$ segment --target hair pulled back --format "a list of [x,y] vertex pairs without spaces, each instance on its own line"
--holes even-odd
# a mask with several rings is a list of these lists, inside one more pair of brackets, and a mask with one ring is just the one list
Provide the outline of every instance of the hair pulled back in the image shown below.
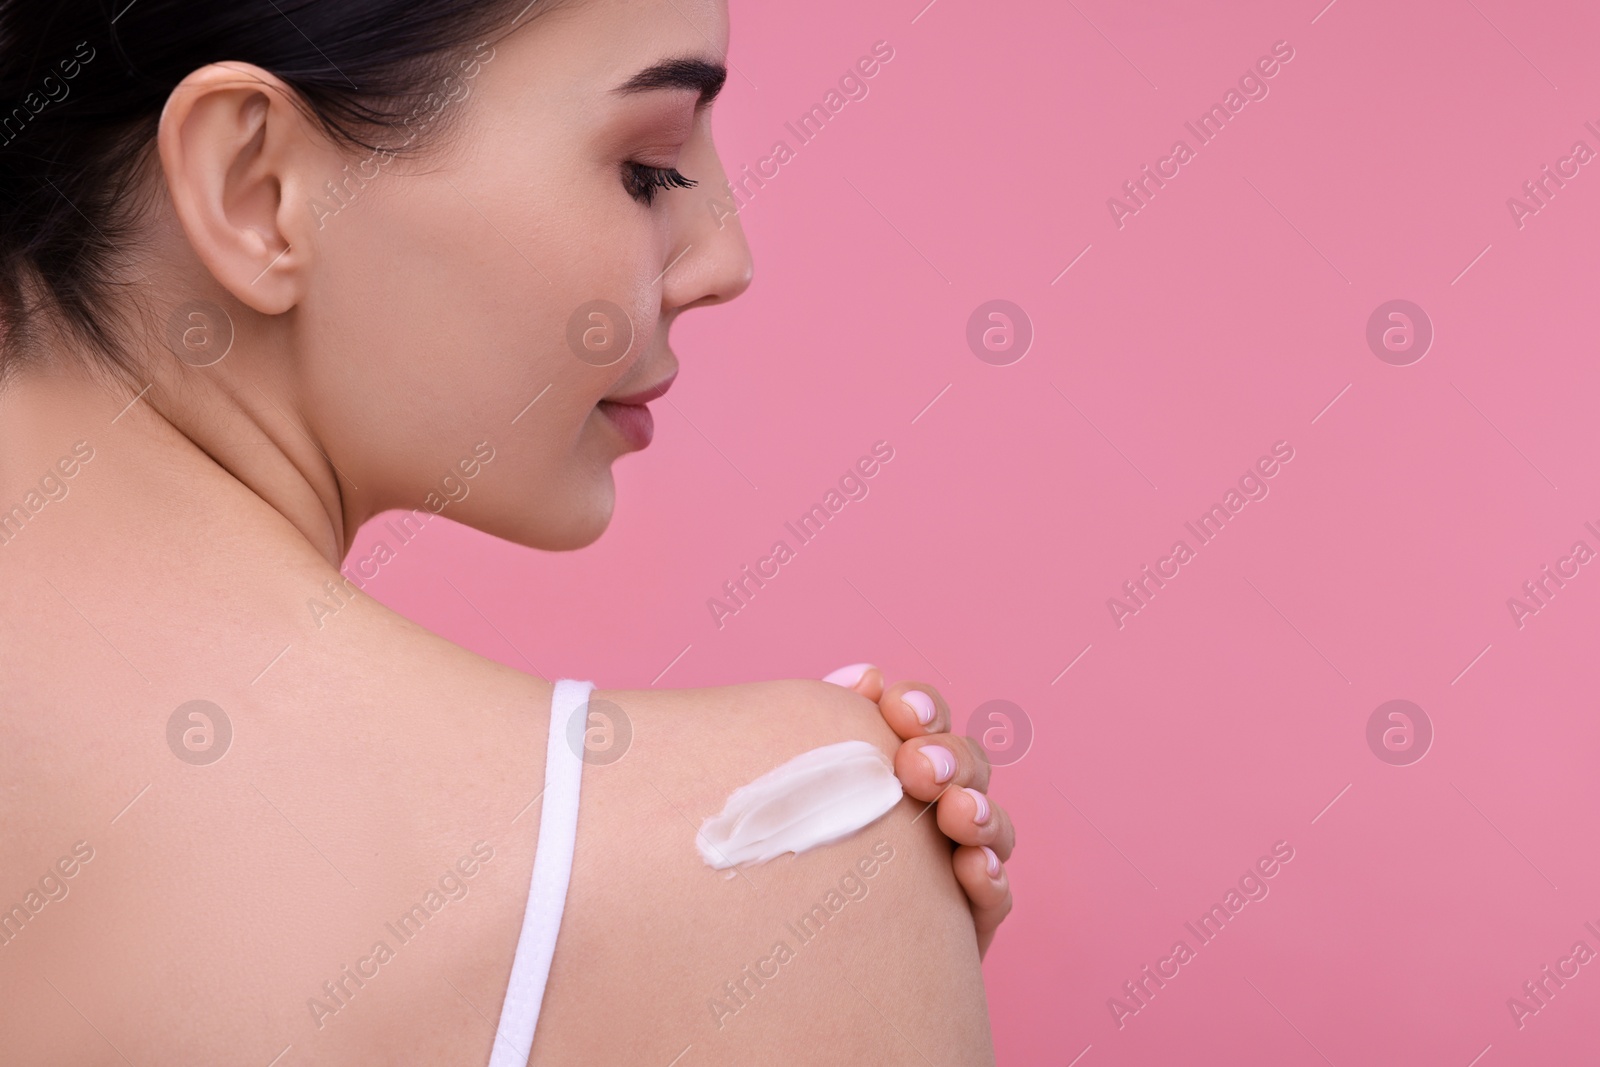
[[102,363],[127,370],[130,362],[107,312],[118,288],[142,283],[117,279],[118,252],[126,252],[141,209],[139,193],[163,107],[175,86],[194,70],[216,61],[253,63],[284,81],[335,144],[378,151],[402,151],[380,142],[410,142],[393,134],[456,70],[461,55],[495,31],[523,24],[553,0],[187,0],[0,0],[0,380],[33,348],[42,315],[89,346]]

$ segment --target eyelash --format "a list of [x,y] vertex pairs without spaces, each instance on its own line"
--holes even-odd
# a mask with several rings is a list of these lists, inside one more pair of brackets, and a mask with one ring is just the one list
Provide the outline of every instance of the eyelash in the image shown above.
[[687,189],[696,186],[698,182],[683,175],[675,168],[663,168],[638,163],[631,162],[624,164],[623,184],[631,197],[647,206],[651,204],[657,191],[670,188]]

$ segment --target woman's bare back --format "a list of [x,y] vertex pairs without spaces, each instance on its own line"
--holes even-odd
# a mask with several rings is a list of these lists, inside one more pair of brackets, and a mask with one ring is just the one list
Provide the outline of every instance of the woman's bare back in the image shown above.
[[[14,608],[0,621],[0,778],[3,782],[0,902],[19,902],[52,869],[64,888],[12,932],[0,955],[9,995],[0,1006],[0,1058],[7,1062],[137,1063],[195,1059],[288,1063],[487,1063],[527,897],[539,820],[551,685],[464,651],[359,594],[329,619],[306,609],[332,571],[290,535],[232,554],[224,515],[196,510],[188,516],[191,539],[128,559],[118,542],[97,546],[67,525],[0,559]],[[865,738],[892,755],[898,743],[870,701],[825,682],[786,681],[697,690],[595,690],[590,706],[625,716],[632,737],[622,758],[585,766],[572,882],[531,1062],[750,1062],[989,1062],[989,1036],[970,914],[949,867],[949,845],[912,799],[850,839],[730,875],[707,868],[695,850],[695,831],[733,789],[806,749],[848,738]],[[176,710],[194,700],[210,701],[222,715],[183,720],[192,748],[168,729]],[[54,865],[77,850],[80,858],[67,878]],[[111,452],[102,471],[130,479]]]

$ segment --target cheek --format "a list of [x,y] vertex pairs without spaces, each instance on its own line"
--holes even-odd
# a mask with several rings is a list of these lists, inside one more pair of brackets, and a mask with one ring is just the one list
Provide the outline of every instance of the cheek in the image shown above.
[[500,407],[514,405],[502,420],[507,423],[520,407],[515,398],[531,386],[546,340],[559,331],[553,308],[535,297],[544,281],[477,216],[445,211],[446,203],[431,211],[375,203],[358,205],[327,221],[324,256],[326,281],[320,280],[308,311],[317,317],[318,339],[326,348],[314,362],[313,395],[340,402],[342,417],[363,421],[375,449],[380,440],[409,439],[406,453],[426,438],[473,421],[490,421]]
[[339,360],[323,359],[349,372],[340,394],[361,387],[371,390],[361,407],[391,415],[403,407],[440,429],[471,419],[509,423],[547,384],[554,393],[600,397],[625,369],[626,363],[601,368],[582,361],[569,344],[569,327],[581,305],[603,298],[622,308],[635,334],[630,361],[654,322],[618,252],[627,247],[626,236],[579,212],[526,207],[541,199],[528,181],[497,187],[457,171],[446,180],[427,175],[390,178],[386,198],[358,202],[325,221],[324,254],[328,284],[319,287],[320,311],[341,348]]

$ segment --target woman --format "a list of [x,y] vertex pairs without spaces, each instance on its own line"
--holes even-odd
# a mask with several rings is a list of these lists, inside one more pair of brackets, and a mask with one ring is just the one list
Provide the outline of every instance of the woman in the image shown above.
[[[0,1062],[13,1063],[950,1063],[992,1062],[978,959],[1011,902],[1002,868],[1014,840],[1006,814],[983,799],[989,769],[933,688],[862,675],[695,690],[616,691],[531,677],[462,650],[357,593],[337,570],[361,522],[389,508],[433,512],[532,548],[573,550],[597,539],[613,511],[612,461],[649,441],[648,409],[679,369],[666,332],[681,311],[735,298],[751,281],[742,232],[705,209],[724,177],[708,129],[728,34],[725,4],[676,0],[246,2],[0,0],[0,185],[0,597],[1,906],[0,933]],[[727,877],[696,852],[695,831],[736,789],[802,752],[852,738],[880,747],[910,797],[857,835]],[[559,743],[569,723],[630,728],[626,759],[577,759]]]

